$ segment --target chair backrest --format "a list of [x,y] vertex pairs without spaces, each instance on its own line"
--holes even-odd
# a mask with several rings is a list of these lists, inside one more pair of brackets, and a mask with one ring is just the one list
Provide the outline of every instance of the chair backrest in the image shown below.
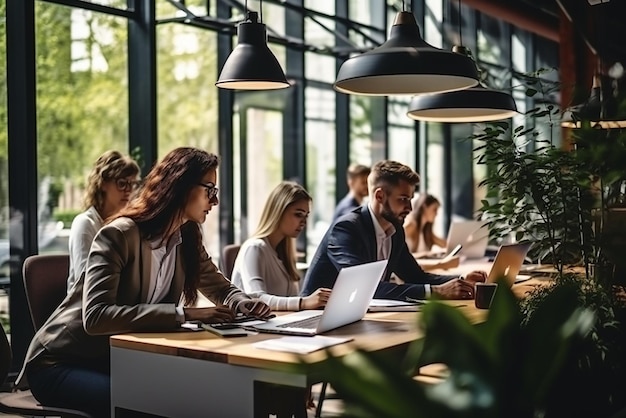
[[27,301],[33,324],[36,331],[43,325],[53,312],[60,305],[67,293],[67,280],[69,272],[69,255],[65,254],[41,254],[27,257],[23,266],[23,277]]
[[0,386],[3,385],[8,375],[11,366],[12,360],[12,353],[10,345],[4,327],[0,324],[1,331],[0,340]]
[[222,251],[222,271],[225,276],[230,279],[233,271],[235,261],[241,246],[238,244],[229,244],[224,247]]

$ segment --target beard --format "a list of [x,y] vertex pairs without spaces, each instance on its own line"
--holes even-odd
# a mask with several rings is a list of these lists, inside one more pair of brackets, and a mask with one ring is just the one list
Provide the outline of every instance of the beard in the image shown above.
[[383,204],[381,215],[384,219],[393,224],[396,229],[401,228],[403,224],[405,216],[399,215],[393,212],[387,200]]

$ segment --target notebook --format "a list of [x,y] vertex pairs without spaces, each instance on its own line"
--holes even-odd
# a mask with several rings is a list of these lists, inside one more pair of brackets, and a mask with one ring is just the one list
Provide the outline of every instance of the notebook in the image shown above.
[[387,266],[387,260],[373,262],[344,268],[340,271],[325,308],[322,312],[318,310],[309,310],[297,312],[277,317],[260,324],[253,325],[248,328],[261,332],[275,333],[293,335],[311,336],[326,332],[357,321],[361,320],[365,314]]
[[515,243],[517,244],[502,245],[499,249],[494,260],[488,276],[486,282],[491,283],[495,282],[499,279],[505,277],[504,282],[510,286],[512,286],[516,281],[517,277],[527,253],[532,243]]
[[459,255],[471,259],[481,258],[485,256],[485,252],[487,247],[489,238],[488,221],[465,220],[467,221],[452,221],[448,234],[446,252],[449,253],[458,245],[462,246]]

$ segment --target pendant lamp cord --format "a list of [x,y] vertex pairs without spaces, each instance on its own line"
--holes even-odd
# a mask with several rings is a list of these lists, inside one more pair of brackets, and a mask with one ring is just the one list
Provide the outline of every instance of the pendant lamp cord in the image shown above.
[[262,24],[263,20],[263,15],[262,0],[260,0],[259,3],[259,20]]
[[402,12],[405,12],[406,11],[405,6],[405,0],[402,0]]
[[247,4],[247,0],[245,0],[244,3],[244,16],[247,16],[248,8]]
[[458,0],[458,23],[459,39],[460,45],[463,45],[462,37],[461,20],[461,0]]

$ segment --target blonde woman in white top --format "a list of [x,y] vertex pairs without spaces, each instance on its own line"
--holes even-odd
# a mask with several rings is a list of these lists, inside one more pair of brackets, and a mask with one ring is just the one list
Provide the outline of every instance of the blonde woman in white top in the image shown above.
[[266,303],[273,310],[284,310],[293,311],[307,309],[316,309],[325,306],[330,294],[330,289],[321,288],[309,296],[303,297],[298,296],[300,279],[296,266],[295,240],[305,227],[310,210],[311,197],[303,187],[294,182],[284,181],[279,184],[270,194],[265,204],[258,227],[252,236],[242,244],[234,265],[231,281],[246,293]]
[[69,294],[75,283],[85,271],[87,258],[93,239],[106,220],[128,204],[132,194],[138,188],[140,168],[132,158],[114,150],[109,150],[102,154],[97,160],[89,175],[84,200],[85,211],[79,214],[73,219],[69,236],[69,254],[70,258],[67,290]]

